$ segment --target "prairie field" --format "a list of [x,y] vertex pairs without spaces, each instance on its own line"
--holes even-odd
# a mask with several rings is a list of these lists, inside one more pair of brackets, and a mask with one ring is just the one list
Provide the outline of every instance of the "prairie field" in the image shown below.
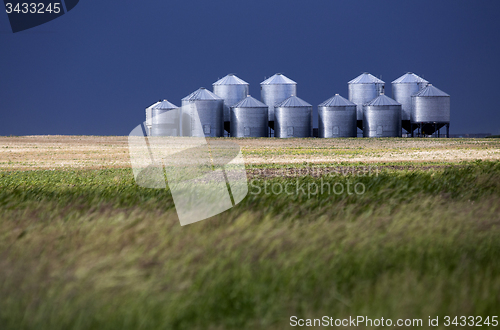
[[[454,164],[462,161],[487,160],[500,160],[500,139],[428,139],[392,138],[370,139],[359,138],[325,139],[310,138],[306,139],[242,138],[222,138],[237,143],[241,148],[247,165],[263,165],[268,166],[306,163],[335,165],[340,164],[406,163],[420,165],[427,163],[434,164]],[[0,137],[0,170],[23,170],[77,168],[97,169],[124,168],[130,167],[128,144],[128,137],[76,136],[24,136],[20,137]],[[218,140],[216,137],[207,140]]]
[[444,317],[474,316],[489,324],[500,312],[500,139],[228,139],[240,145],[246,164],[250,191],[244,200],[231,209],[206,220],[186,226],[180,226],[170,189],[149,189],[136,186],[130,165],[126,137],[68,136],[27,136],[23,137],[0,137],[0,329],[78,329],[289,329],[292,315],[300,319],[319,319],[326,316],[338,319],[361,316],[373,319],[423,319],[423,328],[428,328],[428,318],[439,318],[438,329],[446,329]]

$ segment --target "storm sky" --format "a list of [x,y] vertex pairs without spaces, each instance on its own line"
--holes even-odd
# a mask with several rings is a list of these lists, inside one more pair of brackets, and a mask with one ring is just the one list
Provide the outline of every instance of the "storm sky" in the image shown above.
[[298,83],[298,96],[313,105],[315,113],[314,126],[317,127],[316,106],[336,93],[347,97],[347,82],[366,70],[386,82],[386,94],[391,96],[390,82],[407,72],[415,72],[451,96],[451,133],[487,133],[500,134],[500,112],[498,108],[500,93],[500,1],[442,1],[360,0],[290,1],[280,0],[228,1],[166,1],[162,0],[136,1],[127,0],[101,1],[82,0],[72,11],[46,24],[18,33],[12,33],[6,13],[0,13],[0,135],[64,134],[81,135],[125,135],[144,120],[144,109],[162,98],[180,106],[180,99],[202,86],[211,89],[213,82],[231,72],[250,83],[250,94],[260,100],[260,82],[279,71]]

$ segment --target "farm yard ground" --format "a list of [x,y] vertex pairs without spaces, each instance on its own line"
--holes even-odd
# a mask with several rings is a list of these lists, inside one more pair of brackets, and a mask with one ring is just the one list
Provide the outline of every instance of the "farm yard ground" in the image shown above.
[[[0,137],[0,329],[61,329],[289,329],[291,315],[303,319],[327,316],[342,319],[360,315],[373,319],[422,319],[426,329],[428,317],[439,318],[437,329],[448,329],[444,322],[446,316],[474,316],[485,327],[500,309],[500,139],[291,139],[230,139],[241,146],[252,186],[247,197],[233,208],[209,219],[183,227],[179,224],[172,195],[168,189],[147,189],[136,186],[128,160],[127,137],[57,136],[31,136],[27,137]],[[363,193],[320,191],[310,194],[306,187],[325,185],[364,186]],[[286,185],[305,187],[288,194],[272,188]]]

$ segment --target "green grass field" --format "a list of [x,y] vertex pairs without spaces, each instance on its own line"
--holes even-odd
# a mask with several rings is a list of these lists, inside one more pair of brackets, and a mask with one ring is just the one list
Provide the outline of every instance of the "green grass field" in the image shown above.
[[[306,318],[365,316],[373,318],[421,318],[426,326],[429,316],[494,316],[500,314],[500,162],[476,161],[434,168],[392,169],[383,167],[376,174],[360,175],[353,173],[300,177],[258,176],[252,179],[249,196],[234,208],[207,220],[181,228],[169,191],[146,189],[135,186],[131,169],[27,171],[0,172],[0,329],[272,329],[289,329],[291,316]],[[273,194],[271,188],[286,185],[338,184],[364,187],[364,194],[330,193],[309,194],[301,192]]]

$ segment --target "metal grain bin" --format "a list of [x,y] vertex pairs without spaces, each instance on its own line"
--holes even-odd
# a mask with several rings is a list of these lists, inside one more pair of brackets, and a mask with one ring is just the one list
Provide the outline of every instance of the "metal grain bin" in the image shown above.
[[364,105],[363,118],[363,137],[402,137],[401,118],[401,104],[390,98],[382,94],[380,96]]
[[363,119],[363,105],[372,100],[378,97],[384,90],[385,82],[366,72],[356,78],[348,82],[349,100],[357,105],[357,120],[360,121]]
[[356,113],[357,109],[356,105],[338,94],[322,103],[318,107],[319,138],[346,137],[357,137],[357,131],[356,127],[357,117]]
[[233,74],[228,74],[228,75],[214,83],[213,84],[213,92],[218,96],[224,99],[224,122],[230,122],[230,107],[245,98],[246,98],[249,93],[249,84],[243,80],[239,78]]
[[236,137],[268,137],[268,106],[265,104],[250,96],[247,97],[231,107],[231,117],[230,122],[231,132],[231,136]]
[[412,102],[411,123],[450,123],[450,95],[429,84],[428,86],[412,96]]
[[[172,110],[176,110],[180,108],[166,100],[164,100],[150,107],[152,116],[151,121],[152,125],[151,130],[151,136],[178,136],[180,129],[180,117],[179,119],[180,111],[172,112]],[[165,114],[170,111],[170,116]]]
[[145,109],[146,121],[145,120],[146,130],[147,130],[146,134],[149,135],[151,134],[152,118],[152,107],[160,103],[161,101],[161,100],[157,102]]
[[275,137],[283,138],[296,137],[312,137],[312,105],[295,96],[292,96],[282,102],[275,105]]
[[[261,101],[269,106],[268,120],[273,123],[275,119],[275,105],[279,103],[292,96],[297,94],[297,83],[280,73],[277,73],[271,77],[261,82]],[[272,123],[270,124],[272,128]]]
[[411,96],[417,93],[428,85],[428,81],[411,72],[409,72],[392,82],[392,95],[394,99],[402,105],[402,121],[409,121],[411,117],[412,100]]
[[223,106],[224,100],[213,93],[202,87],[201,88],[182,99],[182,136],[211,137],[220,137],[224,136],[223,121]]

